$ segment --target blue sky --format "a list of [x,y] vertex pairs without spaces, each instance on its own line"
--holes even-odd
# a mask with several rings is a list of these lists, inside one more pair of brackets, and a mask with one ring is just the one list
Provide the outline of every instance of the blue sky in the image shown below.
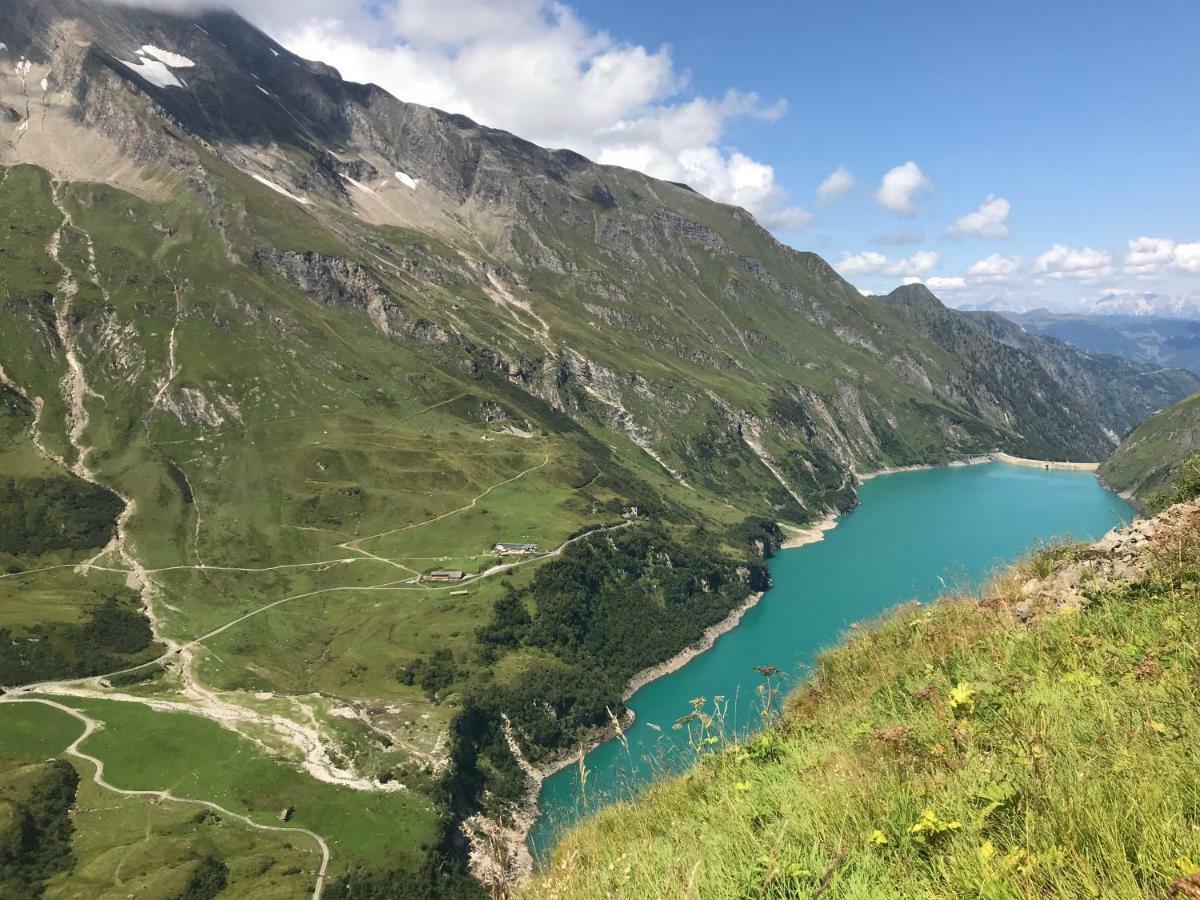
[[[672,0],[650,4],[586,0],[576,6],[589,22],[647,46],[671,43],[676,60],[690,70],[692,90],[713,95],[730,85],[789,101],[789,112],[776,123],[735,121],[724,139],[774,167],[779,181],[800,201],[811,205],[815,185],[838,165],[847,165],[860,184],[844,201],[819,210],[808,230],[780,235],[796,246],[811,246],[832,258],[872,249],[893,256],[910,251],[878,240],[899,227],[925,235],[917,246],[940,253],[939,275],[956,275],[990,252],[1035,258],[1056,243],[1106,250],[1118,258],[1139,235],[1162,236],[1181,242],[1200,240],[1200,4],[879,2],[833,5],[802,3],[701,4]],[[934,183],[936,190],[914,218],[898,217],[870,199],[884,171],[911,158]],[[1010,200],[1009,239],[944,238],[944,228],[991,193]],[[1132,279],[1117,278],[1096,283],[1020,287],[1061,301]],[[1157,283],[1129,282],[1132,289],[1195,290],[1198,279],[1170,273]],[[866,288],[886,288],[885,278],[861,278]]]
[[[596,159],[687,182],[716,199],[745,206],[785,241],[823,254],[864,291],[885,291],[907,278],[920,277],[951,303],[1083,307],[1107,296],[1157,305],[1200,303],[1200,52],[1200,2],[1004,2],[699,3],[682,0],[368,0],[247,0],[238,6],[299,53],[331,62],[354,80],[378,82],[401,98],[457,111],[545,144],[572,147]],[[853,175],[854,187],[831,202],[818,203],[815,189],[839,165]],[[887,173],[910,162],[893,179],[889,206],[876,195]]]

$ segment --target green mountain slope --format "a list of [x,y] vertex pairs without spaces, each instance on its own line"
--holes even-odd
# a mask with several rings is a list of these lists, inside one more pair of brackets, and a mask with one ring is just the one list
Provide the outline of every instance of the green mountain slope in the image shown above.
[[1062,342],[1029,333],[996,313],[962,312],[947,308],[921,284],[906,285],[879,299],[944,349],[954,354],[966,366],[970,395],[1004,415],[1022,442],[1024,455],[1039,458],[1059,458],[1063,448],[1070,447],[1090,461],[1103,458],[1111,451],[1116,438],[1193,388],[1196,376],[1180,370],[1153,368],[1112,355],[1083,353]]
[[1142,507],[1153,502],[1154,496],[1174,481],[1186,459],[1200,450],[1200,395],[1194,395],[1150,418],[1131,432],[1101,467],[1100,477],[1115,489],[1127,494]]
[[548,869],[520,896],[566,898],[675,896],[881,898],[942,897],[1187,897],[1200,887],[1200,835],[1195,827],[1197,692],[1200,668],[1186,638],[1198,627],[1195,581],[1200,573],[1200,510],[1193,501],[1091,546],[1049,549],[1001,577],[978,597],[949,597],[934,605],[905,607],[821,658],[811,682],[793,695],[779,723],[748,743],[710,749],[703,733],[693,735],[699,758],[689,774],[654,787],[638,802],[609,807],[562,840]]
[[[854,504],[857,473],[1001,449],[1073,459],[1097,454],[1112,426],[1103,403],[1088,404],[1070,365],[1045,387],[1074,412],[1074,429],[1059,427],[1054,408],[1024,409],[1024,381],[979,382],[968,359],[846,283],[819,257],[782,246],[742,210],[714,203],[687,188],[537,146],[454,115],[406,103],[291,53],[229,11],[187,16],[84,0],[11,0],[0,7],[5,64],[0,67],[0,516],[7,540],[0,548],[0,713],[29,718],[19,699],[65,697],[110,727],[86,742],[129,790],[180,790],[215,803],[260,851],[283,808],[330,843],[329,890],[361,882],[461,895],[461,820],[481,810],[503,815],[522,778],[500,727],[506,715],[537,739],[528,757],[554,755],[621,710],[622,685],[632,672],[680,649],[766,584],[762,562],[779,539],[778,521],[802,523]],[[323,874],[313,851],[270,872],[280,895],[301,894]],[[251,863],[222,844],[235,896],[263,889]],[[1163,374],[1148,367],[1130,406],[1158,404]],[[225,766],[206,786],[189,777],[219,750]],[[496,557],[498,541],[537,544],[529,558]],[[143,768],[148,736],[174,765]],[[361,840],[364,823],[393,822],[384,840]],[[164,841],[164,863],[182,865],[180,842]],[[461,580],[430,580],[433,571],[463,572]]]

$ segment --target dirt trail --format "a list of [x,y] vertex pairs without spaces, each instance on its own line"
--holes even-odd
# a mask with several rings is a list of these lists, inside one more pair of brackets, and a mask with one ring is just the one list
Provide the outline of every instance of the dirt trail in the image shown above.
[[[78,477],[113,492],[124,503],[111,542],[99,555],[81,564],[80,572],[99,567],[94,564],[109,553],[119,557],[127,573],[126,584],[139,594],[155,640],[168,649],[157,662],[174,666],[182,684],[181,693],[189,702],[172,706],[205,716],[268,749],[252,732],[258,728],[277,735],[301,754],[303,768],[317,779],[361,790],[403,790],[403,785],[382,786],[335,765],[329,742],[319,730],[276,715],[268,715],[224,699],[201,684],[194,674],[195,652],[201,641],[182,644],[165,635],[155,605],[157,586],[135,552],[128,526],[138,510],[136,501],[113,486],[102,482],[87,462],[93,449],[86,441],[88,420],[87,398],[104,398],[90,387],[78,351],[77,337],[71,319],[71,306],[79,288],[73,270],[61,258],[64,236],[68,230],[83,237],[87,250],[88,278],[105,298],[109,297],[97,267],[94,243],[89,233],[75,223],[57,182],[51,182],[51,199],[63,219],[48,241],[47,253],[63,272],[54,297],[55,327],[67,361],[67,371],[59,385],[67,408],[68,439],[75,458],[68,468]],[[98,691],[100,678],[60,681],[22,688],[19,693],[30,694],[34,688],[78,696],[92,695],[144,703],[146,698]],[[173,377],[175,361],[170,362]]]
[[[55,681],[16,689],[8,696],[14,700],[36,693],[136,702],[163,711],[186,712],[205,717],[250,740],[270,755],[279,756],[280,745],[269,746],[263,735],[271,735],[296,752],[301,769],[318,780],[358,790],[376,791],[405,790],[399,782],[380,784],[338,764],[337,745],[311,716],[304,723],[287,716],[261,711],[204,686],[194,672],[198,654],[207,641],[278,606],[318,595],[367,590],[430,590],[395,583],[333,587],[290,595],[250,611],[194,639],[180,642],[166,636],[155,609],[158,588],[154,580],[155,573],[185,569],[204,570],[259,571],[374,561],[417,575],[417,571],[359,547],[362,542],[429,525],[470,509],[491,492],[549,464],[550,458],[482,491],[466,505],[420,522],[343,543],[340,547],[359,556],[313,563],[289,564],[259,569],[198,565],[149,570],[137,556],[129,527],[138,510],[136,500],[103,483],[88,463],[93,448],[87,443],[88,397],[104,398],[90,388],[77,349],[77,337],[71,321],[71,305],[78,289],[73,271],[60,258],[66,230],[81,235],[87,246],[89,278],[103,294],[107,293],[101,280],[91,237],[74,223],[57,184],[52,185],[53,201],[63,219],[46,250],[63,271],[55,299],[56,328],[67,360],[67,373],[60,383],[68,418],[68,437],[75,462],[59,461],[81,478],[113,491],[124,503],[112,541],[98,555],[75,566],[81,574],[91,570],[126,571],[127,584],[139,593],[154,636],[167,650],[158,660],[124,671],[137,671],[157,664],[174,671],[180,680],[180,699],[173,700],[130,695],[113,690],[102,677]],[[173,333],[167,376],[158,386],[152,405],[159,406],[178,373]],[[556,554],[584,536],[577,536],[544,556],[495,567],[475,578],[487,577]],[[97,564],[108,555],[119,557],[124,569],[112,570]]]
[[313,840],[319,848],[321,860],[315,879],[312,900],[320,900],[328,873],[331,855],[327,842],[319,835],[305,828],[267,825],[262,824],[210,801],[177,797],[167,791],[121,789],[108,782],[104,776],[104,761],[83,751],[80,746],[97,731],[103,728],[103,723],[70,706],[42,698],[20,698],[4,697],[0,702],[40,704],[54,708],[74,717],[84,725],[83,732],[65,749],[66,753],[91,764],[94,769],[92,780],[103,789],[122,796],[133,797],[149,797],[164,801],[202,806],[228,818],[260,831],[303,835]]
[[340,548],[362,553],[366,553],[358,545],[367,541],[411,530],[440,521],[453,515],[466,511],[475,507],[479,501],[495,490],[518,480],[527,474],[542,468],[550,462],[548,453],[544,458],[542,463],[528,468],[511,477],[489,487],[471,500],[468,504],[422,521],[386,531],[358,538],[338,545]]
[[595,535],[621,529],[632,525],[634,521],[627,521],[612,525],[600,527],[576,536],[565,541],[555,549],[543,554],[531,557],[515,562],[496,565],[486,570],[472,580],[493,576],[521,566],[540,561],[549,558],[560,556],[565,549],[576,542]]

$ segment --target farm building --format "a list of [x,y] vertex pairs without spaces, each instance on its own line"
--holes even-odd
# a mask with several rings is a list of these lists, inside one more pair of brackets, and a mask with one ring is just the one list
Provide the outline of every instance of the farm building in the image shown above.
[[457,581],[462,580],[465,576],[464,571],[450,570],[442,570],[429,573],[428,578],[435,581]]
[[516,543],[500,542],[494,545],[493,553],[500,556],[524,555],[536,553],[538,548],[536,544],[528,543]]

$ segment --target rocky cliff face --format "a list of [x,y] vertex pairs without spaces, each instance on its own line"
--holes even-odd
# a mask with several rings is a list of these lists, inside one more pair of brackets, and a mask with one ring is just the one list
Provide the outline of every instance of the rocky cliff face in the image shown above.
[[1001,416],[1019,433],[1025,456],[1051,458],[1067,446],[1082,454],[1081,459],[1094,460],[1106,457],[1125,433],[1168,402],[1200,387],[1200,382],[1189,372],[1135,364],[1115,356],[1085,353],[1061,342],[1025,332],[1017,325],[994,313],[965,313],[945,307],[924,285],[907,285],[879,299],[964,364],[970,381],[972,402],[987,405],[994,414]]

